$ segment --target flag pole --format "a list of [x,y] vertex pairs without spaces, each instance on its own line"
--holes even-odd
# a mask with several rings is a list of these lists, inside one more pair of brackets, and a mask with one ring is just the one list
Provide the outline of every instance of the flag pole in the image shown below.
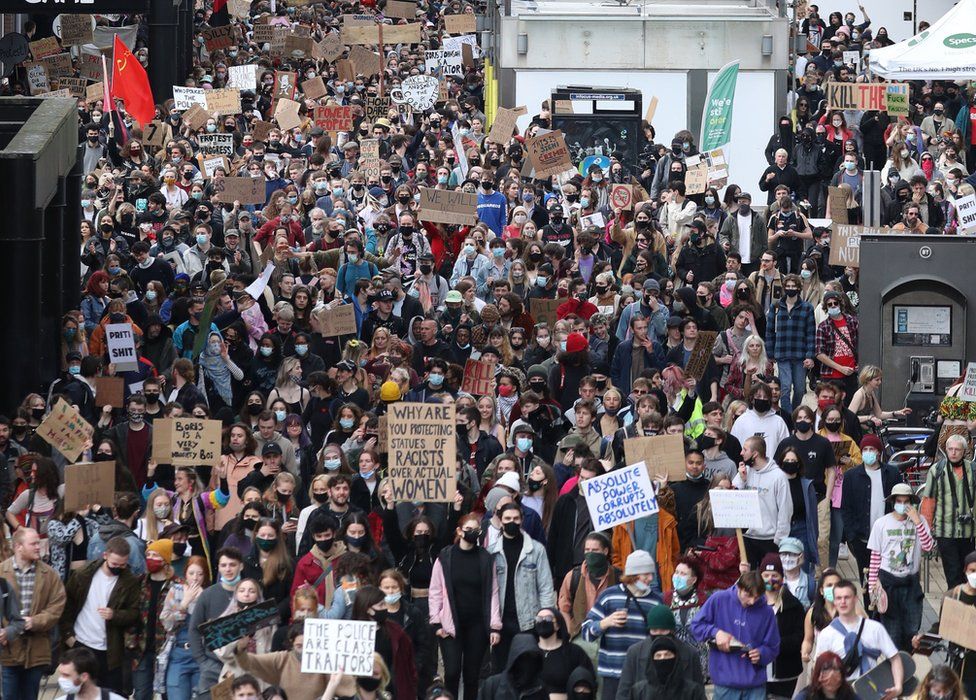
[[101,54],[103,73],[103,110],[109,114],[109,125],[108,130],[109,138],[114,138],[114,120],[111,113],[115,111],[115,107],[111,92],[109,85],[109,78],[107,70],[107,61],[104,53]]

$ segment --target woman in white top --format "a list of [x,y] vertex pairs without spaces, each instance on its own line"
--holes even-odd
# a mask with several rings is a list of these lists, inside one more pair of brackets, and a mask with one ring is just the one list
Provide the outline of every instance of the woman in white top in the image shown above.
[[328,487],[329,475],[325,474],[318,474],[311,481],[309,492],[311,504],[300,511],[298,518],[295,541],[296,545],[296,554],[298,545],[302,540],[304,531],[309,519],[310,515],[328,500]]

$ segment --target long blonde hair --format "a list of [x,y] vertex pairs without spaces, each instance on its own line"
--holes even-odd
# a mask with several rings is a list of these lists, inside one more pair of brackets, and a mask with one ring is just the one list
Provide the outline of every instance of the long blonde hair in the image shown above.
[[742,347],[743,348],[738,360],[740,367],[744,370],[748,365],[750,358],[747,350],[750,343],[754,342],[758,342],[761,349],[758,361],[758,366],[761,373],[764,373],[768,363],[768,359],[765,344],[762,338],[756,334],[751,334],[744,341]]
[[149,496],[146,501],[145,514],[145,530],[144,534],[147,542],[151,542],[159,538],[161,530],[159,526],[159,520],[155,514],[154,509],[155,501],[161,496],[165,496],[169,501],[172,509],[172,500],[169,495],[168,491],[162,488],[156,488]]

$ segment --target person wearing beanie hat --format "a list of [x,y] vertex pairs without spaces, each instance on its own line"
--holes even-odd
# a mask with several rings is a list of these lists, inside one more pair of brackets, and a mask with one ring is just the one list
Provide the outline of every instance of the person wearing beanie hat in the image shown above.
[[801,604],[783,584],[784,578],[783,567],[779,553],[771,552],[764,556],[759,568],[764,585],[766,602],[775,613],[776,623],[780,639],[779,652],[771,667],[771,675],[767,678],[766,691],[768,696],[783,697],[790,697],[803,670],[803,664],[801,656],[805,610]]
[[670,608],[665,605],[653,606],[646,616],[646,621],[649,634],[652,636],[664,635],[674,633],[676,626],[675,618]]
[[163,606],[173,582],[174,572],[171,566],[173,555],[173,540],[164,538],[156,540],[146,546],[145,557],[147,577],[139,579],[142,590],[140,594],[138,607],[139,619],[144,622],[142,632],[135,637],[135,649],[127,645],[126,653],[139,661],[131,674],[136,697],[146,697],[152,694],[157,655],[162,651],[166,640],[165,633],[160,634],[162,627],[158,622]]
[[599,641],[597,675],[603,679],[603,699],[616,698],[627,650],[636,643],[645,639],[647,634],[647,617],[652,608],[662,604],[662,599],[654,588],[656,567],[652,556],[644,550],[635,550],[627,558],[620,585],[610,587],[601,593],[582,625],[583,638],[588,641]]
[[887,500],[893,488],[903,480],[897,467],[883,463],[883,448],[877,436],[870,434],[861,439],[860,464],[847,471],[843,477],[840,514],[843,526],[843,536],[856,560],[859,572],[869,567],[871,558],[867,543],[873,527],[886,513],[891,512],[892,504]]
[[399,386],[393,380],[387,380],[381,385],[380,394],[380,399],[385,402],[390,403],[400,401],[402,397]]
[[146,546],[147,556],[147,568],[152,569],[148,565],[148,552],[156,552],[164,561],[166,565],[171,565],[174,552],[174,542],[170,539],[159,539],[152,542]]
[[566,338],[564,347],[559,348],[555,361],[550,368],[548,377],[549,387],[554,388],[553,397],[564,411],[573,406],[580,397],[579,389],[581,381],[590,374],[591,369],[588,348],[588,343],[586,337],[579,333],[570,333]]

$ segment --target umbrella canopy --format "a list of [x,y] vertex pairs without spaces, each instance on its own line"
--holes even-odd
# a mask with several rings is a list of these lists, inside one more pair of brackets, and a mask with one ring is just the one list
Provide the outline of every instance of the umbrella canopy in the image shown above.
[[871,50],[868,58],[870,70],[876,75],[895,81],[902,80],[947,79],[959,80],[976,78],[976,0],[961,0],[958,4],[926,30],[910,39],[883,48]]

